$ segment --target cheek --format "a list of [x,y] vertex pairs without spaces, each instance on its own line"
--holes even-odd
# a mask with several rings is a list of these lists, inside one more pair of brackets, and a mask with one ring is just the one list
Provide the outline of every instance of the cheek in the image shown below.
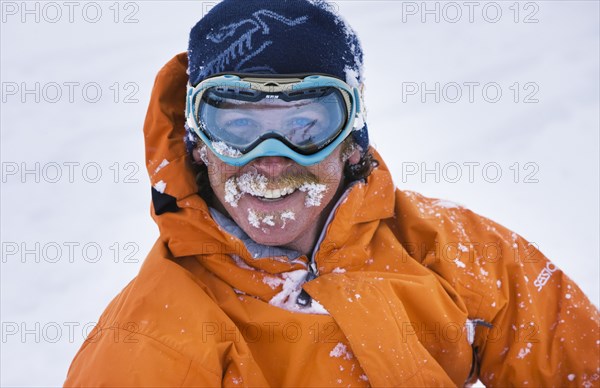
[[223,194],[225,190],[225,185],[228,179],[235,175],[239,173],[240,168],[228,165],[209,152],[207,156],[207,162],[208,174],[210,182],[214,192],[218,195]]
[[343,179],[344,167],[344,163],[340,159],[339,151],[331,155],[321,163],[315,167],[315,169],[311,172],[317,176],[321,182],[329,186],[333,186],[337,187]]

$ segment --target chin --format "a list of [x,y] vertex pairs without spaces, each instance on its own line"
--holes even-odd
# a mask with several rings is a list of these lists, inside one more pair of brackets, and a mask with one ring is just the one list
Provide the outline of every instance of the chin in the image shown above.
[[260,229],[255,228],[251,226],[248,226],[248,230],[244,230],[252,240],[259,244],[270,246],[285,246],[292,243],[296,240],[296,234],[291,235],[289,230],[274,230],[266,228]]

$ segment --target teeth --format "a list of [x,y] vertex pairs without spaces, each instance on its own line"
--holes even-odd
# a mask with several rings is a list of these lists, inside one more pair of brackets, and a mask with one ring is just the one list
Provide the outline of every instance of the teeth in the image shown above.
[[273,190],[266,190],[264,194],[264,197],[268,199],[273,199],[278,198],[275,195],[275,191]]
[[265,190],[264,194],[264,198],[271,199],[277,199],[283,196],[293,193],[295,190],[291,188],[287,188],[279,189]]

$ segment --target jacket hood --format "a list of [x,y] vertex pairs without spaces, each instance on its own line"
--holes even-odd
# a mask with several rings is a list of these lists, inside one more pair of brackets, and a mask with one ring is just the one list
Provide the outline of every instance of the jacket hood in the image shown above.
[[[175,257],[205,253],[212,245],[224,254],[237,254],[252,265],[257,264],[249,255],[242,240],[233,236],[213,220],[206,202],[197,194],[200,190],[195,180],[194,168],[185,147],[185,93],[188,80],[186,53],[181,53],[171,60],[157,75],[154,86],[144,127],[147,169],[153,189],[152,216],[159,228],[161,236]],[[369,184],[357,183],[346,193],[343,206],[339,206],[315,257],[330,256],[333,251],[341,249],[364,258],[360,253],[360,247],[366,245],[378,221],[393,216],[394,204],[394,190],[390,175],[385,165],[381,162],[368,179]],[[266,267],[278,273],[280,265],[272,263]],[[380,206],[367,206],[375,197]],[[323,264],[319,270],[327,271],[327,265]],[[290,270],[285,266],[281,270]]]

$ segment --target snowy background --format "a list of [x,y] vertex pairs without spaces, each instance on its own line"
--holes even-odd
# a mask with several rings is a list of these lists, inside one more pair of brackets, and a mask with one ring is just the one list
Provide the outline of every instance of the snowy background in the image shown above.
[[[186,49],[189,29],[215,2],[187,1],[85,2],[2,2],[1,36],[1,153],[2,167],[1,216],[1,386],[61,386],[73,356],[108,302],[133,278],[158,234],[149,214],[150,188],[145,171],[142,126],[156,71],[174,55]],[[531,241],[581,286],[595,304],[599,304],[599,3],[595,1],[477,2],[471,9],[462,3],[426,2],[427,13],[422,2],[376,1],[339,1],[334,4],[360,34],[366,54],[367,101],[372,141],[392,171],[398,187],[458,202],[510,228]]]

